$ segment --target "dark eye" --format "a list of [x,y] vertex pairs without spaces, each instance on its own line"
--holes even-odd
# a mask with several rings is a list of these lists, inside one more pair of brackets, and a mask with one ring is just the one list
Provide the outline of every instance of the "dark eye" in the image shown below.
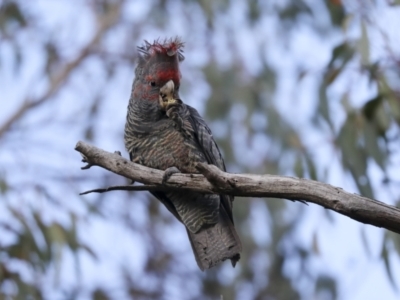
[[152,87],[156,86],[156,82],[155,81],[151,81],[150,84]]

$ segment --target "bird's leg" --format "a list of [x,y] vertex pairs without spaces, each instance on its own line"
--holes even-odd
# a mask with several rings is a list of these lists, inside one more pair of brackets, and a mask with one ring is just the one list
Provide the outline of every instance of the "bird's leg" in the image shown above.
[[184,130],[184,123],[181,117],[177,114],[175,118],[172,119],[177,123],[179,130]]
[[163,179],[162,180],[162,184],[165,184],[173,174],[180,173],[182,172],[177,168],[175,167],[170,167],[168,168],[164,171]]
[[176,104],[172,104],[167,107],[166,113],[168,117],[176,122],[179,127],[179,129],[182,129],[183,127],[183,121],[179,114],[179,106]]

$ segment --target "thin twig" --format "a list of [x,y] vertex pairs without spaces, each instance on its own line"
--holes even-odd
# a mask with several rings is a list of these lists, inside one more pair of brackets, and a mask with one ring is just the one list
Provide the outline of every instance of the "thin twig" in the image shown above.
[[147,191],[160,190],[159,186],[153,185],[139,185],[135,186],[129,185],[130,186],[123,185],[125,186],[112,186],[105,188],[101,188],[89,190],[81,193],[78,195],[85,195],[91,193],[102,193],[112,191]]

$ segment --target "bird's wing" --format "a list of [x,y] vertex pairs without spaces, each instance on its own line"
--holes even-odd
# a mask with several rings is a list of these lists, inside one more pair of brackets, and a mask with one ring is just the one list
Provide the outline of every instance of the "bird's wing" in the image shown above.
[[182,220],[177,211],[175,207],[171,201],[165,194],[164,192],[158,191],[152,191],[151,194],[155,197],[162,203],[163,203],[168,210],[181,222],[182,222]]
[[[196,109],[188,105],[186,105],[189,112],[189,115],[188,119],[193,129],[194,135],[206,158],[208,163],[216,166],[223,171],[226,171],[226,169],[224,161],[218,146],[214,140],[211,130],[208,126],[204,120],[199,114]],[[232,208],[233,196],[225,195],[221,195],[221,202],[227,213],[233,224]]]

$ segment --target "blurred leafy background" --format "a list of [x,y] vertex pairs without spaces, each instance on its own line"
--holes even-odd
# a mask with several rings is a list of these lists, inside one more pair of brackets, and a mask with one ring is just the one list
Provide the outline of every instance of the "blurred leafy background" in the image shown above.
[[123,150],[123,129],[137,53],[136,48],[142,41],[179,35],[186,43],[181,96],[184,101],[198,109],[208,122],[224,154],[229,171],[277,174],[310,178],[340,186],[347,190],[396,205],[400,199],[400,48],[398,32],[400,25],[400,2],[396,0],[271,0],[198,0],[68,0],[3,1],[0,9],[0,299],[222,299],[300,299],[398,299],[400,240],[396,234],[361,224],[313,205],[308,206],[276,199],[235,199],[234,216],[244,247],[242,259],[234,270],[228,262],[204,273],[198,270],[183,227],[148,193],[115,192],[102,195],[77,196],[80,192],[91,188],[126,183],[124,179],[102,170],[80,171],[80,156],[72,149],[80,138],[110,151]]

